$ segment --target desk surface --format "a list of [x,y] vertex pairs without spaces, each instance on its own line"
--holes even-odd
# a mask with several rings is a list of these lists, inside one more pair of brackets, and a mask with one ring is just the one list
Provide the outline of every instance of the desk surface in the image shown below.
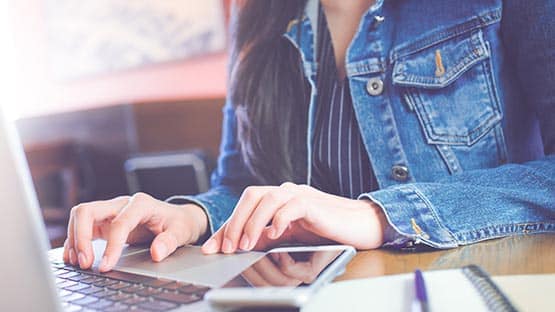
[[383,249],[358,252],[354,259],[350,262],[344,275],[340,276],[337,280],[344,280],[412,272],[418,268],[422,270],[432,270],[456,268],[471,264],[478,264],[492,275],[524,274],[555,273],[555,235],[551,234],[530,235],[516,236],[492,240],[448,250],[435,250],[416,252],[388,250]]

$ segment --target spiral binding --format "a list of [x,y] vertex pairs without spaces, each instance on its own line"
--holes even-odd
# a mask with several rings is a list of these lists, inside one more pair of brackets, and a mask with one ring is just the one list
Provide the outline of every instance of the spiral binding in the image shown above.
[[489,310],[493,312],[516,312],[517,310],[511,303],[509,300],[490,278],[488,274],[477,265],[469,265],[462,268],[463,274],[468,278],[484,299]]

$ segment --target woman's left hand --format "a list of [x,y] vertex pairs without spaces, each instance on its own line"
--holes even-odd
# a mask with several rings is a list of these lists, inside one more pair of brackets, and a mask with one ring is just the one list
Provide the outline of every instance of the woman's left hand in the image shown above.
[[370,249],[380,247],[383,242],[383,233],[387,222],[381,208],[369,200],[355,200],[328,194],[306,185],[298,185],[291,183],[285,183],[278,187],[268,186],[252,186],[245,189],[232,215],[224,225],[203,245],[202,250],[206,253],[234,253],[237,249],[246,250],[252,250],[260,240],[266,240],[265,234],[270,240],[278,240],[282,237],[290,236],[289,230],[294,229],[298,233],[300,228],[309,235],[317,236],[343,244],[351,245],[358,249]]

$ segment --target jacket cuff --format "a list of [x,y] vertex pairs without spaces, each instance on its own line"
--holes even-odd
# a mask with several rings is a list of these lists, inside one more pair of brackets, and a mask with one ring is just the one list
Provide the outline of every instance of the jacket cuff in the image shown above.
[[385,228],[383,235],[384,243],[383,241],[382,247],[387,247],[400,249],[405,248],[411,247],[414,243],[413,239],[409,237],[403,235],[399,233],[389,224]]
[[390,226],[401,236],[407,238],[406,241],[399,237],[394,237],[393,247],[411,247],[412,244],[417,244],[422,243],[435,248],[452,248],[458,246],[457,242],[452,234],[446,229],[437,216],[436,211],[431,203],[415,185],[397,185],[385,189],[359,195],[359,199],[369,199],[381,207],[385,215]]

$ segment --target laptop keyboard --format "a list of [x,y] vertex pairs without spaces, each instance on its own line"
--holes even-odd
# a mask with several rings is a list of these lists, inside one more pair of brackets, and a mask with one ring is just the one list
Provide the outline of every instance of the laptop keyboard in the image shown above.
[[61,298],[63,307],[67,311],[166,311],[175,309],[182,305],[190,304],[202,300],[209,287],[144,276],[129,273],[112,271],[107,273],[101,273],[80,269],[60,263],[52,263],[52,268],[59,294]]

